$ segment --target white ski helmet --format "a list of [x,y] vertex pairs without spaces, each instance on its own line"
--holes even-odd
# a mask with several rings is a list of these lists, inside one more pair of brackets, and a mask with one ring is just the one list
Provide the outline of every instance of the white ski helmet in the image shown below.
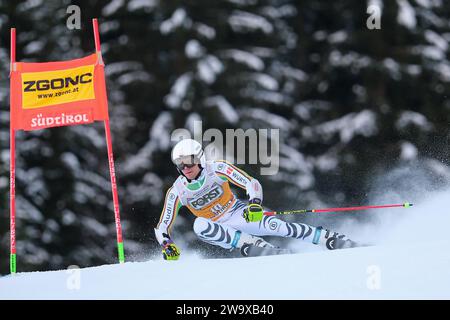
[[200,164],[204,169],[206,161],[206,158],[202,148],[201,144],[195,140],[191,139],[185,139],[180,141],[173,147],[171,155],[172,162],[176,165],[179,171],[180,170],[178,167],[181,163],[191,163]]

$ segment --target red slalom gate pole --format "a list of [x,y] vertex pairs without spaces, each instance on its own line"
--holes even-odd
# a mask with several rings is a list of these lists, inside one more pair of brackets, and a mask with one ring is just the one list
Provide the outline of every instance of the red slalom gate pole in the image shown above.
[[[16,271],[16,230],[15,189],[15,131],[13,127],[11,119],[10,120],[10,273],[15,275]],[[16,61],[16,29],[12,27],[11,32],[11,36],[10,53],[11,57],[10,72],[12,72]]]
[[274,211],[264,212],[264,215],[268,216],[281,215],[295,214],[316,213],[336,212],[347,211],[365,210],[370,209],[392,208],[399,207],[408,208],[414,205],[411,203],[406,202],[402,204],[375,205],[366,206],[350,207],[331,208],[317,209],[301,209],[297,210],[279,211]]
[[[123,243],[121,222],[120,221],[120,212],[116,178],[115,173],[115,169],[113,153],[109,118],[104,121],[105,132],[107,145],[107,149],[112,191],[115,218],[116,230],[117,243],[119,263],[124,263],[125,261],[124,247]],[[95,44],[97,54],[99,58],[99,63],[103,64],[101,52],[101,46],[98,28],[98,24],[97,19],[93,19],[93,25]]]
[[118,251],[119,262],[124,264],[125,260],[124,249],[122,234],[122,229],[120,219],[120,213],[118,196],[117,185],[116,181],[114,160],[113,156],[112,145],[109,120],[105,120],[104,124],[105,126],[106,139],[110,173],[113,201],[115,218],[116,230],[117,243]]

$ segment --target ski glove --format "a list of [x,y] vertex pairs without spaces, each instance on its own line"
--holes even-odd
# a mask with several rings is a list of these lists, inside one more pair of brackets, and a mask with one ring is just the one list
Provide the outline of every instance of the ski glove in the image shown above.
[[247,223],[250,222],[258,222],[262,220],[264,211],[261,205],[256,203],[250,203],[246,209],[244,209],[244,211],[243,216]]
[[164,240],[162,245],[163,245],[162,253],[165,260],[178,260],[178,259],[180,255],[180,251],[173,241],[169,239],[170,240]]

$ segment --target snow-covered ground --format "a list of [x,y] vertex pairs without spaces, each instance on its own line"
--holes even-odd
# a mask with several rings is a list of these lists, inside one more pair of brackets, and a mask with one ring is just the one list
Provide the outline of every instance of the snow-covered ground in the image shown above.
[[0,280],[0,299],[252,299],[419,299],[450,299],[450,258],[449,249],[450,241],[446,242],[429,242],[404,246],[360,248],[329,252],[312,252],[301,254],[278,256],[235,259],[204,259],[189,257],[177,262],[153,261],[120,265],[112,265],[68,271],[37,272],[5,277]]
[[448,191],[434,195],[411,209],[395,209],[383,214],[383,219],[365,227],[340,226],[345,229],[359,229],[359,234],[355,232],[355,237],[375,240],[378,246],[331,251],[313,251],[309,248],[302,253],[280,256],[227,259],[206,259],[194,254],[185,253],[179,261],[167,262],[159,258],[145,262],[131,262],[120,265],[108,265],[92,268],[46,272],[20,273],[14,276],[8,276],[0,278],[0,299],[252,299],[450,299],[450,239],[448,235],[450,215],[446,206]]

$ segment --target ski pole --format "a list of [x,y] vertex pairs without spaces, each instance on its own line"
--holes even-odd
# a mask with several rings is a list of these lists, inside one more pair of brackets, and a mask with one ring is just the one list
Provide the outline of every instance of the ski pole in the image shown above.
[[414,204],[406,202],[402,204],[377,205],[366,206],[352,207],[331,208],[317,209],[302,209],[298,210],[276,211],[269,211],[263,213],[267,216],[280,215],[296,214],[315,213],[329,212],[348,211],[364,210],[371,209],[392,208],[397,207],[410,208]]

